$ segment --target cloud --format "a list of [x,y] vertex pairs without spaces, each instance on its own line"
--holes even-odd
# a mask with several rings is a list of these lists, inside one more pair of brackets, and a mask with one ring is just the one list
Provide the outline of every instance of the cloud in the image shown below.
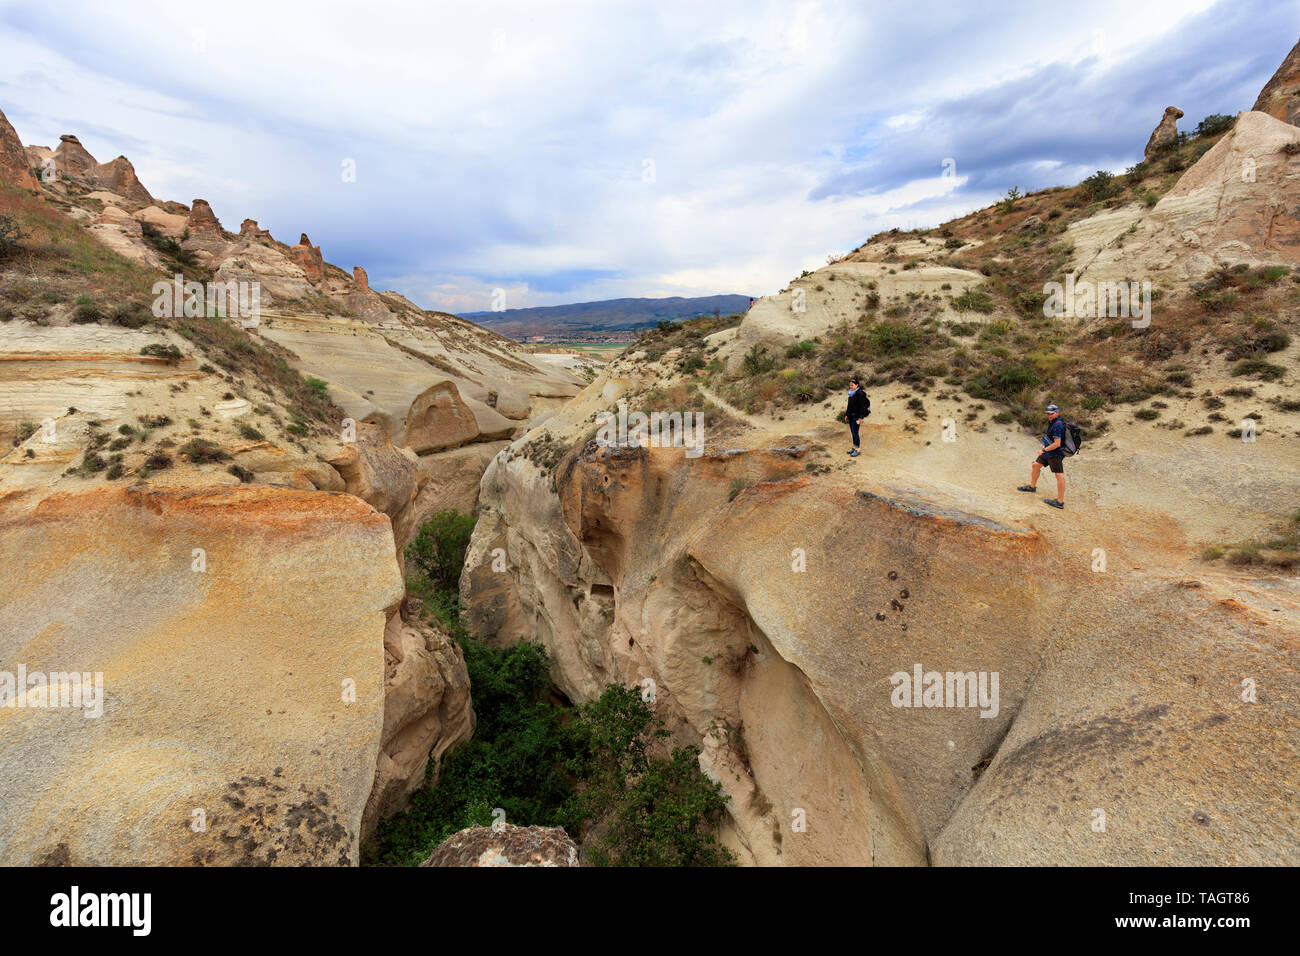
[[[892,226],[930,225],[990,202],[1006,190],[1073,182],[1097,168],[1119,169],[1135,161],[1165,105],[1178,104],[1193,124],[1204,114],[1246,109],[1299,33],[1295,9],[1265,2],[1097,2],[1085,5],[726,2],[708,6],[498,3],[463,5],[229,2],[209,11],[149,2],[0,5],[0,60],[9,67],[0,102],[25,141],[52,144],[71,131],[102,161],[125,152],[150,190],[164,198],[207,198],[228,227],[248,216],[290,242],[303,230],[339,266],[365,265],[376,287],[398,289],[425,306],[466,311],[490,308],[493,289],[506,289],[512,305],[542,305],[620,296],[773,292],[795,274]],[[347,159],[355,163],[355,182],[341,175]],[[955,177],[942,178],[944,159],[954,162]]]

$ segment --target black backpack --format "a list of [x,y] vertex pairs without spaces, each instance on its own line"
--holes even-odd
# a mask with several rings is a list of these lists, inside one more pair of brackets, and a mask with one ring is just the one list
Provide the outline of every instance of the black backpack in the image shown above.
[[1080,427],[1073,421],[1065,423],[1065,432],[1061,446],[1064,456],[1069,457],[1077,454],[1080,449],[1082,441],[1082,433]]

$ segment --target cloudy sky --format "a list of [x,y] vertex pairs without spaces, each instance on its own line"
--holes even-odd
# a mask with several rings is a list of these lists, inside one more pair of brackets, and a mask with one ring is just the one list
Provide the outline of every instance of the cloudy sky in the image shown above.
[[457,311],[486,310],[497,287],[513,308],[627,296],[765,294],[884,228],[933,225],[987,204],[1009,189],[1074,183],[1097,168],[1119,171],[1134,163],[1167,104],[1185,110],[1184,129],[1210,114],[1245,110],[1300,35],[1300,5],[1292,0],[1105,0],[1101,2],[673,2],[331,2],[124,0],[48,4],[0,0],[0,105],[25,143],[55,146],[61,133],[75,133],[100,162],[124,153],[154,196],[186,202],[205,197],[229,230],[249,216],[290,244],[305,230],[331,263],[366,266],[373,286],[397,289],[426,307]]

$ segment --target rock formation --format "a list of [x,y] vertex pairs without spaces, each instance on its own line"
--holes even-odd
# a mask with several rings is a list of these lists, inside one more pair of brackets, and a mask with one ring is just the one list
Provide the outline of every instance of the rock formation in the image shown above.
[[1149,161],[1164,148],[1171,144],[1176,142],[1178,137],[1177,120],[1184,115],[1183,111],[1173,106],[1169,106],[1165,110],[1161,119],[1153,131],[1144,150],[1144,159]]
[[186,229],[193,240],[221,240],[223,233],[222,228],[209,203],[203,199],[194,199],[186,223]]
[[1251,111],[1262,112],[1291,125],[1300,126],[1300,42],[1296,43],[1274,74],[1262,89]]
[[260,229],[256,220],[245,218],[241,224],[239,236],[243,239],[250,240],[271,240],[272,238],[268,230]]
[[1300,166],[1282,148],[1300,141],[1300,129],[1260,112],[1243,112],[1232,129],[1187,170],[1151,210],[1134,206],[1072,226],[1067,236],[1075,247],[1075,266],[1086,279],[1112,281],[1143,275],[1164,288],[1188,284],[1220,265],[1300,265]]
[[[731,797],[724,839],[743,862],[772,865],[869,864],[1279,864],[1300,859],[1286,767],[1298,765],[1300,740],[1283,729],[1300,719],[1295,698],[1250,708],[1240,700],[1240,676],[1291,688],[1298,619],[1265,588],[1198,571],[1197,588],[1167,542],[1197,535],[1183,524],[1206,512],[1240,528],[1256,524],[1300,453],[1276,448],[1267,487],[1245,494],[1236,475],[1262,480],[1265,466],[1239,441],[1195,462],[1158,500],[1141,500],[1130,469],[1136,455],[1176,453],[1143,436],[1089,461],[1088,481],[1111,490],[1085,503],[1088,547],[1080,554],[1079,528],[1041,519],[1041,505],[1008,499],[1003,437],[966,430],[958,468],[934,441],[917,439],[884,416],[905,406],[908,387],[876,392],[868,468],[824,474],[819,444],[844,441],[820,410],[720,430],[697,460],[674,448],[603,447],[587,437],[597,412],[664,382],[662,370],[628,354],[572,402],[492,461],[482,481],[480,514],[460,584],[470,631],[493,642],[540,639],[554,658],[553,678],[570,700],[592,701],[609,682],[656,687],[655,708],[679,741],[702,746],[701,766]],[[899,699],[899,674],[910,684],[917,670],[963,689],[933,709],[911,692]],[[1126,559],[1102,576],[1087,566],[1091,547]],[[978,682],[996,673],[1000,688],[976,708]],[[1135,538],[1132,518],[1139,511],[1161,534]],[[1091,829],[1097,807],[1111,821],[1105,837]],[[508,574],[491,570],[497,548],[505,551]],[[809,280],[829,287],[839,262]],[[556,465],[547,448],[571,449]]]
[[60,143],[53,153],[56,166],[59,172],[78,177],[83,176],[99,164],[82,145],[75,135],[65,134],[60,137]]
[[87,171],[86,175],[89,180],[105,189],[131,200],[146,205],[152,205],[154,200],[138,178],[132,165],[124,156],[120,156],[108,163],[99,164]]
[[353,275],[354,281],[361,290],[369,291],[368,275],[363,267],[359,266],[353,266]]
[[521,827],[508,824],[499,824],[493,827],[475,826],[454,834],[437,847],[421,867],[579,867],[576,845],[562,827],[548,828],[539,826]]
[[398,612],[391,613],[384,634],[385,666],[384,718],[375,779],[362,821],[361,839],[367,839],[378,822],[402,810],[414,792],[426,783],[426,770],[431,759],[435,766],[434,781],[444,753],[470,738],[474,726],[468,675],[461,650],[441,627],[421,621],[419,600],[408,597]]
[[386,518],[352,496],[247,486],[169,491],[107,487],[60,495],[6,492],[0,514],[0,557],[10,582],[0,600],[0,671],[102,675],[102,716],[77,709],[0,709],[0,863],[26,866],[57,858],[75,865],[356,864],[362,818],[372,788],[385,716],[384,625],[404,591]]
[[322,282],[324,278],[324,262],[319,246],[313,246],[304,232],[300,237],[299,243],[289,250],[290,257],[302,270],[308,281],[314,284]]
[[0,112],[0,181],[35,190],[38,184],[31,171],[32,164],[17,134],[2,112]]

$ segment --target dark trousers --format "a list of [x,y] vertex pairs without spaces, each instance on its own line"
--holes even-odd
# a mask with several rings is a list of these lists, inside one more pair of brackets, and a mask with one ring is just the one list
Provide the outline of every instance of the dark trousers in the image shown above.
[[859,431],[860,427],[857,420],[850,418],[849,421],[849,425],[851,430],[854,448],[860,447],[860,436]]

